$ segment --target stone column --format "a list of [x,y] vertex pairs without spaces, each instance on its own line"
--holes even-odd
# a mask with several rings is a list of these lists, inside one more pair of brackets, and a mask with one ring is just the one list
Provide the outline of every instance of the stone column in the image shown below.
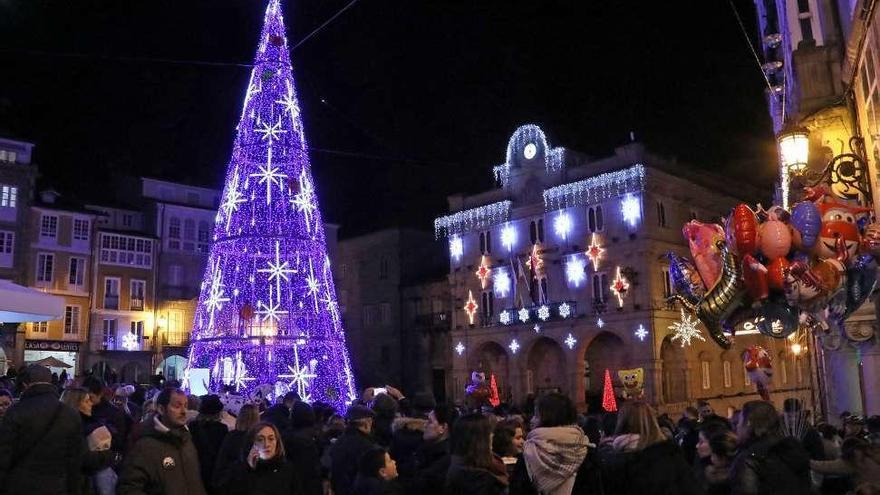
[[825,352],[826,365],[827,395],[829,421],[835,424],[839,422],[839,416],[842,411],[849,411],[854,414],[862,414],[859,368],[856,350],[845,344],[840,349]]
[[880,414],[880,345],[874,343],[870,343],[861,348],[861,370],[863,382],[864,398],[864,402],[866,409],[863,413],[867,416]]

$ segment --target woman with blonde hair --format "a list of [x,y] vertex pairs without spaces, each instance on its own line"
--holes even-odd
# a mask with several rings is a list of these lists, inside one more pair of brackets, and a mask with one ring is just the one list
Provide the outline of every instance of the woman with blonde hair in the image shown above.
[[643,495],[647,493],[694,494],[702,492],[694,476],[692,469],[675,443],[664,435],[658,424],[653,409],[641,400],[624,403],[620,410],[613,440],[603,445],[599,455],[605,493]]
[[229,495],[242,495],[259,493],[296,494],[303,493],[300,480],[292,464],[288,461],[278,428],[273,423],[261,422],[254,426],[247,432],[240,458],[229,468],[230,476],[218,486],[220,492]]
[[220,486],[229,474],[229,467],[238,460],[248,431],[260,422],[259,410],[257,404],[245,404],[240,409],[235,422],[235,429],[231,431],[225,436],[216,460],[213,477],[213,485]]

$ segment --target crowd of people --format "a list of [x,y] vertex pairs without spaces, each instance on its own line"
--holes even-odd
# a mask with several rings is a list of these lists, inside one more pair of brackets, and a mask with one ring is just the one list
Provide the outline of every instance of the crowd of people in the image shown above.
[[292,391],[271,404],[263,400],[230,410],[219,395],[189,396],[176,383],[157,377],[151,387],[106,383],[94,375],[75,380],[62,379],[41,366],[31,365],[0,380],[0,494],[119,494],[216,495],[233,494],[375,495],[390,494],[447,495],[544,494],[880,494],[880,418],[844,416],[842,430],[828,424],[813,424],[799,400],[787,399],[781,412],[770,401],[749,401],[729,418],[717,415],[706,402],[687,409],[677,422],[640,400],[625,401],[617,413],[579,414],[570,398],[557,392],[531,398],[522,407],[438,404],[431,394],[421,393],[408,397],[394,387],[369,388],[341,415],[326,404],[304,402]]

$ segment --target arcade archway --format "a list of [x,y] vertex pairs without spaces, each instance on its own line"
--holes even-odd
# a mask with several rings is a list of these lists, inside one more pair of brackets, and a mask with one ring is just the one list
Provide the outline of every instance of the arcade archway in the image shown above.
[[568,393],[568,380],[565,354],[558,342],[546,337],[541,337],[535,341],[528,354],[526,374],[526,392],[538,395],[552,391]]

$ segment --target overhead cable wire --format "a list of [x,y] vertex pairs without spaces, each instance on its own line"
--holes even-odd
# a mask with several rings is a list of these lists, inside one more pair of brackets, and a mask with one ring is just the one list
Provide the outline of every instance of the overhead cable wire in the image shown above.
[[727,0],[735,16],[741,31],[745,39],[754,58],[758,68],[769,90],[772,92],[772,86],[764,70],[756,50],[750,38],[740,15],[733,1],[734,0]]

